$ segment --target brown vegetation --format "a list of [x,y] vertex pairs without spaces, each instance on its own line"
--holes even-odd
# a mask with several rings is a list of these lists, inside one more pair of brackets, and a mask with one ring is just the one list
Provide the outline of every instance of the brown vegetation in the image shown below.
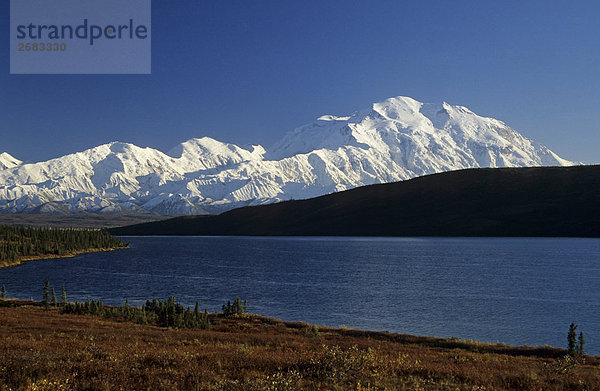
[[310,326],[304,323],[291,323],[254,315],[233,316],[211,315],[212,330],[170,329],[117,321],[89,315],[58,314],[57,309],[45,310],[36,302],[0,301],[0,389],[56,390],[60,389],[97,390],[359,390],[600,390],[600,358],[591,356],[575,359],[565,356],[566,350],[551,348],[512,347],[449,339],[441,339],[376,332]]

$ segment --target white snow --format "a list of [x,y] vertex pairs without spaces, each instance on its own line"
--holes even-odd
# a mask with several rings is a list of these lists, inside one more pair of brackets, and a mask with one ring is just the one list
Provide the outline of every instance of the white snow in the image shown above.
[[0,170],[3,170],[9,168],[13,168],[23,163],[19,160],[15,158],[9,154],[5,152],[4,152],[0,154]]
[[464,107],[443,103],[425,104],[408,97],[395,97],[373,104],[371,108],[348,116],[326,115],[287,134],[268,151],[260,145],[243,147],[218,141],[207,137],[188,140],[166,153],[150,148],[141,148],[132,144],[115,142],[44,162],[24,164],[6,153],[0,154],[0,212],[95,213],[128,213],[189,214],[216,213],[237,207],[275,202],[280,200],[308,198],[368,184],[392,182],[438,172],[477,167],[565,166],[575,164],[559,157],[547,148],[524,137],[499,120],[481,117]]

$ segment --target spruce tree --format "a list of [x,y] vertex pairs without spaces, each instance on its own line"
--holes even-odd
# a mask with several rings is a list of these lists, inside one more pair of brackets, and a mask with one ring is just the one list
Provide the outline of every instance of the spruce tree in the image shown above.
[[55,305],[55,308],[58,304],[56,294],[54,288],[52,288],[52,303],[54,307]]
[[45,283],[44,289],[44,293],[43,302],[45,308],[48,309],[50,302],[50,285],[48,279]]
[[132,314],[131,312],[131,308],[129,304],[128,299],[126,299],[125,306],[125,315],[126,319],[130,319]]
[[576,331],[578,326],[576,324],[572,323],[570,324],[568,335],[568,354],[572,356],[576,354],[577,352],[577,333]]
[[246,300],[242,301],[238,296],[234,301],[232,305],[230,301],[227,302],[227,304],[222,306],[223,313],[226,315],[241,315],[247,312],[247,302]]
[[141,316],[138,321],[138,323],[145,325],[148,324],[148,321],[145,309],[142,308],[141,315]]
[[6,290],[5,285],[2,285],[0,296],[1,299],[5,299],[6,297]]
[[231,302],[228,300],[226,305],[222,305],[222,310],[225,315],[227,315],[231,314],[232,309]]
[[580,332],[579,337],[577,348],[578,354],[580,355],[584,355],[585,353],[584,347],[585,345],[585,341],[583,332]]
[[63,284],[62,288],[61,301],[61,303],[63,306],[66,305],[67,301],[65,286]]

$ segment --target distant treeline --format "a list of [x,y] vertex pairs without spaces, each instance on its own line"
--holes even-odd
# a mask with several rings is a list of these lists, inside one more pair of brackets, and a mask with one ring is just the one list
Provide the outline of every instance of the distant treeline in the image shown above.
[[107,232],[103,230],[36,228],[9,226],[0,225],[0,266],[9,266],[23,259],[47,256],[51,257],[72,255],[79,252],[102,249],[123,248],[128,246],[120,239],[112,236]]

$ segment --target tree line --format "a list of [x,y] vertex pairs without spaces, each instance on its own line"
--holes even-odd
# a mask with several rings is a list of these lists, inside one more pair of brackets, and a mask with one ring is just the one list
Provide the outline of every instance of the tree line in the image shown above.
[[[60,301],[57,297],[55,290],[50,285],[49,281],[45,281],[42,303],[45,308],[58,307],[61,313],[84,315],[82,314],[101,316],[107,318],[116,318],[143,324],[150,324],[165,327],[200,329],[210,329],[212,325],[210,321],[207,309],[201,310],[197,301],[193,310],[177,302],[175,297],[170,297],[166,300],[156,299],[149,300],[141,307],[132,307],[126,299],[125,306],[105,306],[102,301],[88,299],[84,302],[68,302],[65,287],[62,286]],[[242,301],[239,297],[234,300],[233,304],[229,301],[222,307],[224,316],[244,315],[247,309],[247,300]]]
[[56,256],[68,255],[80,251],[99,249],[124,248],[128,246],[120,239],[112,236],[105,230],[42,228],[8,226],[0,225],[0,266],[14,262],[26,257],[51,255]]

